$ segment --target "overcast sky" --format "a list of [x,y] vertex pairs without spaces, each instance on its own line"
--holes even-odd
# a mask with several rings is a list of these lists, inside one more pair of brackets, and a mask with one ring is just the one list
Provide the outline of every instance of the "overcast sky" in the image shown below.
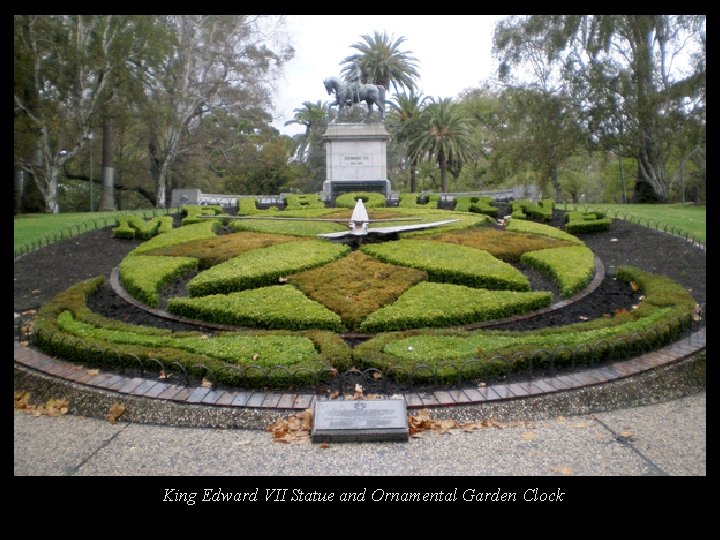
[[[418,60],[419,88],[423,95],[453,99],[464,89],[480,86],[480,82],[495,75],[496,65],[492,58],[492,37],[495,23],[504,17],[491,15],[376,15],[287,15],[287,28],[296,51],[295,58],[287,64],[278,85],[274,126],[282,132],[289,135],[304,132],[304,127],[296,124],[284,127],[285,121],[292,120],[295,108],[301,108],[303,102],[333,101],[335,96],[329,96],[323,87],[323,79],[332,76],[340,76],[340,62],[346,57],[358,52],[352,45],[363,41],[362,35],[373,35],[375,31],[386,33],[394,38],[405,37],[405,41],[400,47],[401,51],[409,52]],[[388,99],[395,94],[391,88]]]

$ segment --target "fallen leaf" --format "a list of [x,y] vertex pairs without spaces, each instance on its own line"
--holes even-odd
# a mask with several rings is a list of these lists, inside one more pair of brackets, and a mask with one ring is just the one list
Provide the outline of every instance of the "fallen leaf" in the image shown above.
[[630,284],[631,289],[633,292],[637,292],[639,288],[637,283],[633,281],[631,281]]
[[92,376],[97,376],[99,373],[99,369],[89,369],[88,368],[87,373]]
[[45,406],[46,414],[50,416],[58,416],[67,414],[69,409],[69,404],[67,400],[63,399],[51,399],[46,402]]
[[31,291],[31,294],[39,294],[40,292],[39,288]]
[[107,415],[106,416],[106,420],[112,424],[114,424],[117,420],[120,417],[126,412],[126,408],[123,404],[115,402],[111,407]]
[[565,466],[560,466],[556,467],[551,467],[550,470],[557,473],[564,475],[572,475],[574,471],[573,470],[572,468]]
[[14,392],[14,409],[27,409],[29,405],[30,392]]
[[536,438],[536,434],[534,432],[530,431],[526,431],[521,434],[521,437],[526,440],[533,440]]
[[337,399],[339,395],[339,391],[331,391],[329,395],[329,398],[335,400],[333,399]]
[[26,340],[22,341],[20,343],[21,346],[26,347],[29,345],[29,342]]
[[627,439],[633,438],[634,437],[634,433],[632,431],[626,430],[624,430],[619,433],[620,437]]
[[362,386],[360,384],[356,384],[354,390],[357,394],[358,392],[362,394],[363,390]]
[[162,380],[170,378],[169,377],[169,376],[164,369],[159,372],[158,378]]
[[331,446],[327,443],[322,443],[320,446],[320,448],[328,448]]
[[309,436],[313,421],[313,414],[312,409],[307,408],[303,413],[296,414],[292,414],[285,418],[280,419],[268,426],[265,430],[272,433],[273,437],[273,442],[282,443],[290,443],[305,442],[309,441]]
[[30,315],[34,315],[38,312],[34,309],[28,309],[30,310],[21,311],[22,315],[26,315],[26,316]]
[[213,384],[212,383],[209,379],[205,378],[203,378],[201,382],[201,387],[206,388],[212,388]]
[[576,428],[588,428],[589,426],[590,425],[586,422],[580,422],[575,424],[571,427]]
[[556,418],[556,422],[561,423],[566,423],[566,418],[563,416],[559,416]]

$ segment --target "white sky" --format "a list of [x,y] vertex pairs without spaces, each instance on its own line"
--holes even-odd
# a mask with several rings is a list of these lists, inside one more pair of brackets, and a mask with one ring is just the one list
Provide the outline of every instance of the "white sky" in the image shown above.
[[[294,109],[301,108],[303,102],[330,102],[335,99],[324,90],[323,79],[332,76],[340,76],[340,63],[345,57],[359,52],[350,45],[364,41],[361,36],[384,31],[395,40],[402,36],[406,38],[399,48],[418,60],[419,88],[423,95],[444,98],[454,98],[465,89],[480,86],[480,82],[495,76],[497,66],[492,57],[492,39],[495,23],[505,16],[491,15],[375,15],[288,15],[286,27],[295,48],[295,57],[286,66],[278,84],[278,93],[273,97],[276,107],[274,125],[282,133],[290,135],[304,132],[305,127],[295,124],[285,127],[284,122],[294,118]],[[395,94],[391,86],[386,102]]]

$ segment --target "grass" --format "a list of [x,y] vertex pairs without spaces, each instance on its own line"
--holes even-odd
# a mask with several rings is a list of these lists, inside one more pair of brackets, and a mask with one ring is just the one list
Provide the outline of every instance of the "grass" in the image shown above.
[[586,211],[599,210],[609,212],[607,217],[630,220],[637,223],[640,218],[640,224],[662,230],[667,226],[667,232],[673,232],[671,228],[675,228],[674,233],[683,236],[687,233],[691,235],[702,244],[706,244],[706,205],[687,204],[582,204],[578,205],[572,204],[558,204],[556,208]]
[[46,214],[22,214],[14,216],[14,249],[15,255],[52,243],[58,240],[107,226],[115,226],[119,216],[139,216],[149,218],[155,215],[162,215],[166,212],[162,210],[140,210],[136,211],[92,212]]

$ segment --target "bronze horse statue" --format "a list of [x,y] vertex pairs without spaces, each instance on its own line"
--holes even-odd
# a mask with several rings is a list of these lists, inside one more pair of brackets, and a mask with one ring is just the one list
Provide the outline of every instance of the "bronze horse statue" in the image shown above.
[[385,96],[385,89],[382,85],[368,84],[360,84],[357,90],[354,85],[342,83],[337,77],[330,77],[324,80],[324,86],[329,95],[334,91],[336,96],[336,103],[338,106],[338,116],[342,113],[344,107],[353,105],[362,101],[367,103],[369,117],[373,109],[373,105],[377,105],[380,113],[381,122],[384,118]]

